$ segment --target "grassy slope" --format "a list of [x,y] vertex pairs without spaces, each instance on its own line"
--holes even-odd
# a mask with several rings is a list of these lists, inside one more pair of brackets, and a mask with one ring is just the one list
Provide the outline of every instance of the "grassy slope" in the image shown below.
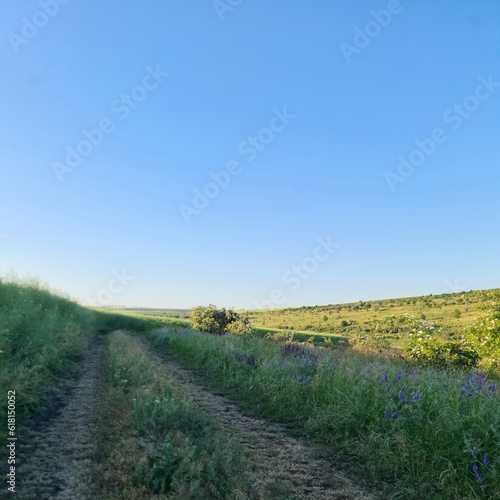
[[[405,400],[422,392],[422,398],[405,403],[401,399],[398,369],[403,368],[390,359],[366,359],[334,354],[331,361],[317,363],[309,354],[288,359],[281,353],[281,346],[260,340],[228,336],[220,338],[187,332],[179,336],[168,333],[169,346],[189,364],[205,371],[207,376],[258,412],[277,420],[290,422],[290,408],[299,427],[309,434],[315,434],[363,461],[375,477],[380,474],[386,479],[396,477],[400,492],[427,494],[437,491],[455,494],[462,489],[470,494],[469,498],[491,498],[493,484],[498,486],[498,392],[475,375],[435,372],[429,369],[405,374]],[[72,367],[97,330],[109,331],[119,328],[145,332],[168,322],[174,327],[185,326],[186,321],[144,315],[114,314],[90,310],[52,294],[35,283],[5,283],[0,280],[0,386],[5,390],[16,389],[18,424],[38,407],[49,387]],[[471,292],[462,297],[458,295],[382,301],[376,303],[313,307],[278,311],[256,311],[252,319],[258,326],[258,318],[279,319],[295,316],[299,321],[316,321],[339,314],[333,321],[357,321],[341,332],[350,336],[364,318],[376,313],[384,316],[419,313],[419,307],[427,307],[427,320],[439,320],[449,329],[460,329],[478,314],[478,294]],[[485,478],[485,485],[477,485],[472,469],[476,462]],[[451,311],[465,307],[465,299],[469,302],[469,310],[459,318],[452,318]],[[491,463],[481,465],[480,460],[485,452],[491,454]],[[468,448],[469,444],[480,457],[475,461]],[[378,458],[382,449],[384,457],[383,469]],[[2,419],[2,430],[7,427]]]
[[[392,299],[333,305],[281,309],[255,310],[241,311],[241,313],[248,315],[254,327],[261,329],[274,329],[310,332],[309,336],[330,334],[345,337],[374,333],[379,324],[392,315],[399,317],[408,314],[418,319],[425,317],[426,321],[442,325],[445,338],[454,338],[462,333],[465,326],[472,325],[481,312],[480,307],[482,300],[479,292],[472,292]],[[405,328],[400,326],[399,331],[386,335],[392,346],[401,348],[408,338]],[[460,313],[460,318],[453,315],[457,309]]]

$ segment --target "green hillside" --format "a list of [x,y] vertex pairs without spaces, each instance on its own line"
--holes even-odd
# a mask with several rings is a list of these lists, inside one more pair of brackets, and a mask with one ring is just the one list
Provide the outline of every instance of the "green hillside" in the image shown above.
[[484,301],[484,291],[470,291],[470,292],[412,297],[319,306],[306,306],[295,308],[256,310],[245,310],[240,313],[248,315],[254,327],[261,329],[308,332],[313,336],[319,334],[323,336],[330,334],[343,337],[385,341],[396,347],[401,347],[407,339],[410,329],[405,318],[409,316],[442,327],[442,335],[444,339],[454,339],[461,335],[465,326],[472,325],[481,313],[481,306]]

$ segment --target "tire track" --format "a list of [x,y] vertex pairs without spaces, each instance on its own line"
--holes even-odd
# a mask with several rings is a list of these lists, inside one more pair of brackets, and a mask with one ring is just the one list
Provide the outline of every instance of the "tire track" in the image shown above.
[[16,497],[22,499],[72,499],[99,498],[92,483],[96,467],[94,460],[98,446],[96,436],[106,380],[105,361],[104,357],[105,343],[103,336],[99,335],[91,345],[79,367],[80,377],[69,379],[58,390],[62,392],[59,411],[49,419],[35,424],[31,429],[22,429],[23,436],[19,444],[19,462]]

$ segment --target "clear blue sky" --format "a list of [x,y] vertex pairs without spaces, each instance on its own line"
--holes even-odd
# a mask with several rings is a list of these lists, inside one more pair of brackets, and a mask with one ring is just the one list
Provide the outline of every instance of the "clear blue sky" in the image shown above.
[[[258,304],[281,306],[310,305],[500,287],[500,2],[492,0],[391,1],[345,0],[244,0],[232,8],[228,1],[70,1],[63,5],[55,1],[3,0],[0,4],[0,162],[1,168],[0,271],[33,275],[83,302],[158,307],[189,307],[202,304],[253,308]],[[67,164],[68,147],[87,155]],[[230,170],[218,178],[225,187],[214,185],[210,174]],[[325,250],[318,246],[320,238],[336,243]],[[403,156],[419,165],[399,168]],[[428,154],[418,153],[415,141],[419,141]],[[84,130],[96,143],[85,142]],[[202,199],[204,189],[212,198]]]

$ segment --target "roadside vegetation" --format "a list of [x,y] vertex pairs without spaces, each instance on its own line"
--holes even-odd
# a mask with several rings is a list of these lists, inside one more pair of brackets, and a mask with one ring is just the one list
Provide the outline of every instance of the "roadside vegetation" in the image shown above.
[[292,342],[279,343],[249,336],[212,335],[183,328],[170,327],[153,332],[148,336],[156,348],[171,353],[192,369],[199,369],[204,377],[220,390],[224,390],[252,412],[276,421],[288,424],[296,431],[329,445],[346,459],[346,470],[350,461],[361,463],[373,482],[389,484],[392,498],[497,498],[500,484],[500,403],[497,379],[476,371],[442,370],[376,354],[344,349],[331,350]]
[[167,494],[169,498],[245,498],[243,492],[248,489],[239,448],[227,438],[215,422],[186,398],[136,340],[123,332],[116,331],[109,335],[108,359],[110,408],[120,408],[120,420],[128,422],[120,431],[118,442],[112,443],[109,451],[106,484],[102,486],[115,496],[136,497],[146,497],[152,494]]
[[[16,419],[18,426],[26,416],[37,409],[46,391],[56,379],[66,373],[87,347],[93,335],[95,317],[92,311],[79,306],[75,303],[53,294],[34,280],[0,281],[0,386],[5,393],[9,390],[16,390]],[[6,411],[2,411],[0,417],[0,437],[6,432]],[[6,401],[2,396],[2,410]]]
[[490,373],[500,373],[499,352],[495,335],[489,336],[493,320],[493,330],[498,332],[498,306],[491,304],[500,302],[500,289],[372,301],[321,306],[306,306],[297,308],[235,311],[216,308],[212,306],[195,308],[187,314],[187,310],[147,310],[148,317],[160,320],[173,315],[179,317],[178,321],[200,330],[212,333],[252,333],[255,337],[269,338],[279,341],[293,340],[326,347],[337,346],[349,346],[363,351],[372,350],[393,357],[405,357],[416,360],[423,364],[432,364],[438,367],[476,367]]

